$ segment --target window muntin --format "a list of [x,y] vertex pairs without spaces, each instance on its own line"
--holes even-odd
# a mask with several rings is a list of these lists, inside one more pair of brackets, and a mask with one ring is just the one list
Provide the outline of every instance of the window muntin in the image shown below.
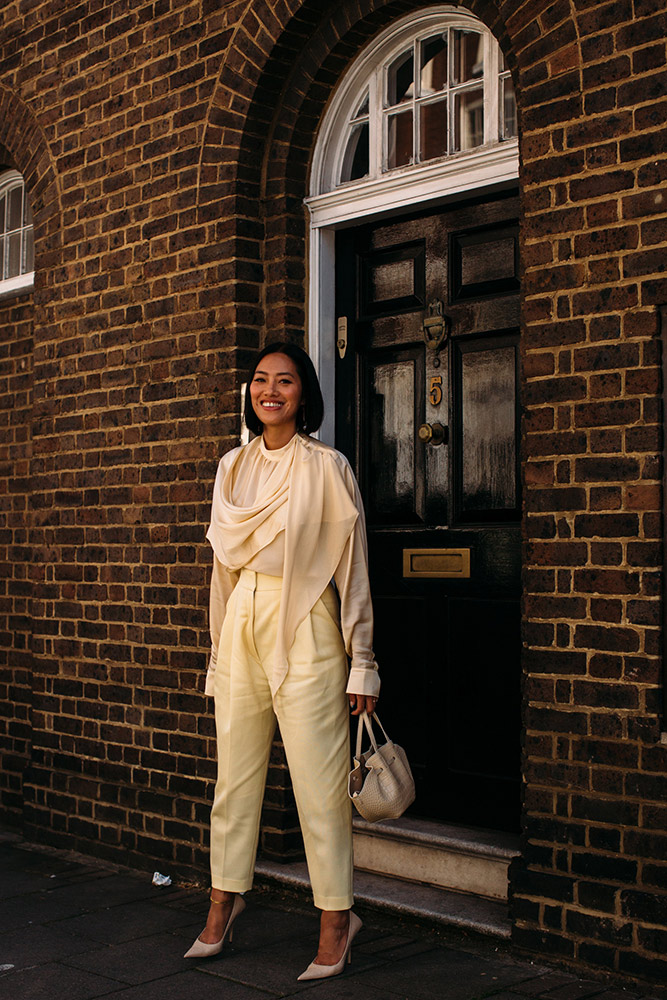
[[18,290],[32,285],[34,276],[34,241],[32,213],[22,177],[17,171],[11,170],[0,173],[0,294],[7,291]]
[[515,91],[513,82],[501,51],[500,53],[500,65],[499,82],[500,86],[499,101],[499,112],[500,116],[499,129],[499,138],[504,141],[518,136],[517,108]]
[[368,71],[347,116],[340,156],[328,186],[329,190],[348,183],[374,179],[398,169],[417,169],[422,165],[459,153],[469,153],[515,138],[517,134],[516,102],[511,77],[497,42],[483,24],[470,15],[464,19],[444,14],[440,22],[420,31],[415,27],[412,40],[405,39]]

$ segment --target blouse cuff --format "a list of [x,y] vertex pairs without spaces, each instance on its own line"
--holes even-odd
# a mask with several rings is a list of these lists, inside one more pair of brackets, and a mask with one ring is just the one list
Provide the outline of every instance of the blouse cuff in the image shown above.
[[380,689],[380,679],[377,668],[365,668],[353,667],[350,671],[346,692],[348,694],[357,694],[378,697]]

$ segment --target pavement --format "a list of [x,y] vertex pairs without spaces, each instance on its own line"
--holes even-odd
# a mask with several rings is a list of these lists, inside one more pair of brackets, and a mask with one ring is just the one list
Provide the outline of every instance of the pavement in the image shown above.
[[247,895],[248,906],[236,924],[233,944],[226,943],[221,956],[196,963],[181,957],[203,927],[208,900],[200,887],[184,886],[154,887],[151,874],[114,866],[89,857],[30,844],[13,835],[0,832],[0,1000],[215,1000],[264,1000],[297,996],[302,1000],[580,1000],[651,1000],[665,995],[649,986],[629,989],[600,980],[586,979],[514,956],[507,947],[491,940],[443,937],[373,912],[360,912],[365,924],[355,941],[352,964],[342,976],[314,983],[297,983],[296,977],[314,958],[319,922],[314,910],[277,892],[255,891]]

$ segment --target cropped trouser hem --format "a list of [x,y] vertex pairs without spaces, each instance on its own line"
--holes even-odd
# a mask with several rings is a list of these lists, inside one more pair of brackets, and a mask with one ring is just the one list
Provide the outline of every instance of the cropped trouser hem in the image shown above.
[[237,893],[243,893],[250,890],[252,887],[252,879],[240,881],[226,878],[223,885],[216,883],[214,879],[212,879],[211,888],[216,890]]
[[215,680],[215,702],[218,755],[218,778],[211,815],[211,886],[240,893],[252,887],[263,796],[276,721],[279,725],[299,815],[315,906],[326,910],[346,910],[353,904],[352,885],[353,872],[351,806],[347,790],[349,763],[349,720],[346,694],[347,661],[337,619],[337,598],[329,587],[300,626],[289,654],[287,675],[272,699],[268,674],[275,644],[282,580],[243,570],[229,601],[220,638]]
[[313,900],[315,907],[322,910],[335,911],[350,909],[354,903],[354,899],[352,893],[343,897],[322,897],[313,893]]

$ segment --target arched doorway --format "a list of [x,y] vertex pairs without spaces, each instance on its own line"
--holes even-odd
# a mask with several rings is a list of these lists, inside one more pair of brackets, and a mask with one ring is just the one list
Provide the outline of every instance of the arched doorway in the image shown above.
[[376,651],[384,679],[382,716],[409,748],[419,790],[412,815],[429,821],[515,831],[519,823],[520,644],[519,640],[520,534],[518,367],[518,156],[512,82],[495,39],[481,21],[459,8],[437,5],[405,17],[377,36],[347,71],[321,124],[311,169],[309,346],[317,361],[330,414],[323,435],[348,455],[356,470],[367,507],[370,564],[376,617]]

